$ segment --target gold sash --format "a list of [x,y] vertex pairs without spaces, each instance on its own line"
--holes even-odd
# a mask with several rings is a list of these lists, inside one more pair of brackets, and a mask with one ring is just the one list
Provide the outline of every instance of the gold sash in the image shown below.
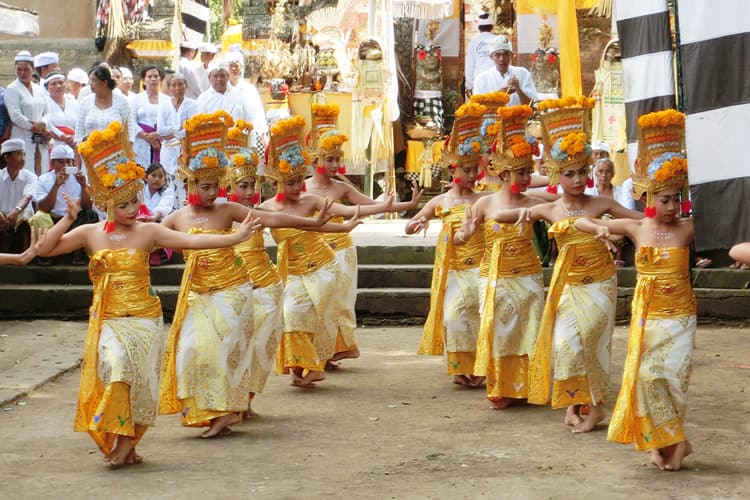
[[247,240],[238,244],[234,247],[235,252],[242,257],[247,267],[248,273],[254,288],[264,288],[279,282],[281,278],[276,268],[271,261],[265,249],[262,231],[257,231]]
[[302,275],[314,272],[335,259],[335,253],[319,233],[290,228],[271,229],[271,234],[278,245],[277,256],[277,264],[280,275],[285,279],[288,274],[297,275]]
[[98,376],[98,346],[103,320],[111,318],[128,317],[159,318],[163,315],[158,297],[152,294],[150,283],[149,264],[149,253],[142,249],[102,249],[92,255],[89,262],[89,275],[93,285],[93,298],[85,343],[77,408],[74,426],[74,431],[89,432],[101,449],[105,450],[111,447],[114,437],[102,432],[89,431],[92,420],[96,412],[98,404],[106,390]]
[[605,244],[593,235],[579,231],[573,226],[577,216],[555,222],[548,230],[549,235],[557,241],[559,252],[551,279],[547,298],[534,351],[534,355],[530,368],[530,388],[528,402],[535,404],[546,404],[549,399],[549,391],[554,327],[560,299],[566,284],[588,284],[605,280],[613,276],[616,272],[613,260]]
[[[335,252],[341,250],[354,246],[354,243],[349,233],[323,233],[323,237],[328,244]],[[331,218],[330,222],[337,223],[344,223],[345,221],[344,217],[339,216]]]
[[435,355],[442,355],[444,350],[443,327],[443,305],[447,275],[450,270],[462,270],[469,269],[479,266],[484,250],[484,235],[482,231],[477,231],[462,245],[454,245],[453,239],[455,232],[459,230],[466,210],[471,205],[462,203],[451,208],[435,207],[435,215],[443,220],[442,227],[435,250],[435,258],[431,286],[430,309],[425,324],[418,354]]
[[689,264],[689,249],[685,247],[669,248],[641,247],[636,254],[636,265],[638,277],[632,304],[628,344],[621,389],[614,408],[608,433],[608,440],[624,443],[629,443],[635,440],[637,414],[636,383],[640,366],[646,322],[649,318],[673,318],[696,314],[697,308],[695,297],[690,283]]
[[[162,375],[159,410],[160,414],[171,414],[180,410],[177,394],[176,365],[177,346],[180,332],[188,306],[188,300],[191,292],[198,293],[208,293],[235,288],[248,283],[249,279],[248,271],[242,258],[234,252],[233,248],[195,250],[184,250],[185,265],[172,324],[166,343],[164,364]],[[191,228],[188,234],[227,234],[233,230],[203,230],[199,228]]]

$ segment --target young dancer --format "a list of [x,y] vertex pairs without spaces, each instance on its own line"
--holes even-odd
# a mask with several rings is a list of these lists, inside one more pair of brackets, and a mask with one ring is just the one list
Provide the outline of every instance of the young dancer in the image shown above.
[[479,272],[480,324],[474,374],[486,377],[487,396],[493,409],[503,409],[528,398],[529,383],[528,374],[544,305],[544,286],[540,262],[534,249],[532,225],[527,223],[524,231],[509,223],[500,223],[487,216],[499,210],[534,206],[544,201],[524,194],[530,183],[534,164],[534,147],[525,135],[528,119],[533,111],[528,105],[499,108],[498,129],[494,131],[497,137],[490,163],[486,168],[489,174],[500,181],[500,190],[478,200],[467,214],[460,230],[455,233],[453,243],[460,246],[478,231],[483,232],[486,245]]
[[[334,356],[338,332],[339,316],[343,301],[341,283],[344,278],[333,251],[320,234],[297,229],[275,229],[270,232],[278,245],[277,260],[279,271],[285,281],[283,304],[283,336],[277,356],[277,373],[290,373],[291,385],[306,388],[313,388],[316,382],[325,379],[324,369],[327,361]],[[270,132],[271,139],[265,173],[276,180],[278,193],[274,199],[268,200],[261,205],[262,209],[308,217],[321,210],[327,203],[325,198],[305,192],[305,179],[308,167],[312,162],[310,155],[302,149],[299,139],[305,121],[300,115],[274,123]],[[394,208],[390,196],[384,203],[360,207],[346,206],[333,202],[328,212],[334,216],[355,217],[390,211]],[[351,229],[357,224],[356,220],[351,223]]]
[[[183,426],[209,427],[200,437],[209,438],[230,433],[228,426],[240,421],[238,413],[248,410],[250,387],[250,367],[254,337],[252,284],[244,261],[235,254],[233,248],[215,248],[194,252],[185,252],[186,262],[174,317],[166,347],[159,413],[166,414],[181,412]],[[161,222],[166,227],[191,234],[219,234],[232,232],[232,225],[247,216],[248,208],[236,203],[213,203],[225,185],[229,162],[222,150],[227,129],[234,123],[227,113],[221,111],[207,115],[196,115],[185,122],[184,129],[186,134],[183,145],[184,167],[180,167],[180,175],[187,180],[189,205],[173,213]],[[314,225],[316,221],[279,214],[256,212],[254,218],[266,226],[298,224],[303,227]]]
[[[449,167],[453,177],[452,186],[447,192],[432,199],[406,224],[405,231],[409,235],[426,229],[429,220],[436,216],[442,219],[442,228],[435,251],[435,261],[431,289],[430,311],[426,320],[418,354],[441,355],[447,350],[448,373],[453,376],[454,383],[465,386],[478,387],[483,383],[484,377],[475,376],[474,371],[477,336],[479,328],[478,278],[479,266],[484,250],[484,232],[476,232],[469,238],[461,238],[459,229],[467,210],[482,196],[473,190],[477,177],[478,163],[485,148],[479,129],[486,108],[476,103],[469,103],[461,106],[457,111],[452,133],[447,146],[444,161]],[[461,245],[454,245],[457,236]]]
[[693,239],[693,224],[691,218],[680,219],[680,210],[686,215],[689,210],[687,174],[687,163],[684,153],[684,115],[673,109],[640,116],[639,121],[639,157],[633,181],[635,195],[639,198],[646,194],[646,219],[605,220],[582,218],[574,222],[577,228],[606,240],[611,233],[630,237],[636,245],[636,264],[638,279],[633,300],[628,346],[622,385],[609,426],[608,439],[619,443],[634,443],[638,450],[650,450],[652,462],[662,470],[679,470],[683,459],[693,451],[685,435],[684,422],[687,405],[686,394],[691,371],[696,327],[696,303],[690,280],[690,245]]
[[141,201],[139,194],[143,188],[144,170],[132,160],[129,144],[120,123],[115,121],[105,129],[92,132],[78,148],[88,168],[89,192],[94,203],[107,213],[107,220],[94,224],[83,225],[65,233],[77,217],[78,207],[68,198],[68,214],[48,231],[41,255],[60,255],[84,247],[90,254],[89,273],[95,286],[81,372],[81,380],[74,430],[88,432],[105,455],[105,460],[115,467],[140,462],[134,448],[148,428],[153,425],[157,414],[159,379],[164,341],[161,305],[158,297],[151,292],[148,261],[149,253],[155,246],[198,249],[228,247],[248,237],[257,227],[247,215],[234,235],[189,235],[170,230],[159,224],[138,222],[137,218]]
[[[482,94],[472,95],[470,101],[481,105],[485,107],[485,113],[480,128],[480,134],[483,138],[485,143],[486,151],[489,151],[498,135],[500,124],[500,118],[498,114],[498,109],[506,105],[509,101],[510,97],[506,92],[499,91]],[[490,172],[487,167],[490,160],[487,155],[483,155],[480,161],[480,168],[475,189],[477,191],[490,191],[494,192],[500,190],[502,185],[499,178]]]
[[609,388],[610,348],[616,305],[617,283],[615,266],[606,245],[591,235],[578,231],[573,224],[581,216],[597,218],[606,213],[619,217],[640,218],[642,214],[624,208],[613,200],[584,194],[589,174],[590,147],[588,143],[589,114],[594,101],[584,97],[542,101],[539,105],[545,150],[550,176],[550,190],[555,192],[558,181],[564,192],[557,201],[513,210],[502,210],[489,216],[503,223],[517,220],[522,223],[543,219],[551,223],[548,234],[556,240],[559,251],[552,277],[530,368],[530,385],[528,401],[534,404],[546,404],[549,400],[550,373],[553,373],[552,408],[567,407],[564,422],[577,433],[591,431],[604,417],[603,403]]
[[[337,105],[314,104],[312,106],[312,123],[310,137],[310,154],[313,161],[314,171],[313,176],[306,180],[306,189],[311,193],[336,202],[346,202],[353,205],[375,205],[375,201],[363,194],[344,177],[346,169],[342,162],[343,153],[342,144],[348,140],[347,136],[335,128],[339,109]],[[351,236],[347,233],[325,233],[323,237],[335,252],[337,262],[343,271],[338,285],[343,289],[344,302],[339,318],[339,328],[334,355],[326,365],[326,369],[336,369],[334,363],[343,359],[360,357],[354,334],[356,327],[355,307],[357,292],[357,251]],[[393,211],[398,212],[415,208],[423,194],[414,184],[412,191],[412,201],[393,204]],[[334,217],[333,222],[343,222],[343,217]]]

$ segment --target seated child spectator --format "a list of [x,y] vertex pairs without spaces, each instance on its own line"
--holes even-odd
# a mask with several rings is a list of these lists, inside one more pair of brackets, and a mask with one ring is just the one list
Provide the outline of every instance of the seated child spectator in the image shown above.
[[[138,220],[149,222],[159,222],[173,211],[174,199],[175,196],[173,188],[167,186],[167,173],[161,163],[155,162],[150,165],[146,171],[145,188],[143,191],[143,205]],[[170,261],[173,252],[172,249],[162,249],[153,250],[150,259],[150,265],[161,265]]]

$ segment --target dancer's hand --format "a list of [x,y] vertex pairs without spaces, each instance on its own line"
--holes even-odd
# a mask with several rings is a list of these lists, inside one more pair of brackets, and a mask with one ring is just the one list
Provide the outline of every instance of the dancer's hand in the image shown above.
[[254,210],[249,210],[247,215],[243,221],[239,225],[235,234],[238,238],[238,242],[246,241],[255,232],[261,229],[260,218],[254,216]]
[[359,215],[360,211],[360,206],[356,204],[355,212],[353,216],[347,221],[344,224],[348,231],[350,231],[363,222]]
[[528,207],[524,207],[519,209],[519,217],[514,225],[519,227],[519,235],[522,236],[525,234],[526,223],[531,221],[531,211]]
[[328,214],[328,210],[330,209],[334,202],[334,201],[327,198],[323,200],[323,206],[319,211],[315,220],[315,225],[321,226],[327,223],[333,216]]
[[416,208],[418,205],[420,200],[424,193],[424,189],[420,189],[416,181],[412,181],[412,189],[411,187],[412,197],[408,207],[411,209]]
[[479,223],[478,218],[470,206],[465,210],[465,216],[464,216],[460,230],[461,236],[465,239],[471,237],[477,230]]
[[81,208],[80,202],[80,198],[72,199],[67,193],[63,193],[63,197],[66,204],[66,216],[73,220],[76,219]]

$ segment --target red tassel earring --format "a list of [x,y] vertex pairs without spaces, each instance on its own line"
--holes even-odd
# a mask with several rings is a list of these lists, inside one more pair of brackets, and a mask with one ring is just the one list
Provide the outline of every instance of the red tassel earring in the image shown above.
[[683,215],[688,215],[692,209],[692,205],[690,200],[686,200],[682,202],[681,201],[680,208],[681,206],[681,211]]
[[239,196],[235,193],[231,193],[229,197],[229,201],[239,203],[240,201]]
[[256,205],[260,202],[260,198],[261,198],[260,192],[256,192],[252,197],[251,199],[251,203],[252,205]]
[[150,211],[146,205],[142,203],[139,207],[138,216],[147,217],[152,215]]
[[553,194],[557,194],[558,192],[558,190],[557,185],[548,185],[546,189],[546,192]]
[[193,206],[196,206],[200,204],[200,198],[198,194],[196,193],[189,193],[188,196],[188,203]]
[[590,188],[594,187],[594,182],[593,178],[589,177],[587,177],[586,184],[587,187]]
[[455,176],[457,177],[454,177],[452,182],[457,185],[458,184],[461,182],[461,178],[459,176]]
[[217,196],[221,198],[226,198],[227,196],[227,191],[226,187],[220,187],[218,191]]
[[477,181],[480,181],[485,178],[486,174],[485,170],[483,168],[479,173],[477,177]]
[[512,194],[520,194],[520,189],[517,182],[512,182],[510,188]]
[[303,181],[301,191],[304,192],[308,191],[307,190],[306,187],[306,183],[304,182]]
[[326,174],[326,168],[322,166],[318,166],[317,168],[316,166],[316,172],[319,174]]
[[346,173],[346,167],[347,166],[343,165],[338,169],[338,174],[343,175],[347,174]]
[[645,207],[644,212],[645,217],[650,218],[654,218],[656,214],[656,210],[655,206],[651,206],[653,207]]
[[286,195],[284,192],[280,192],[276,194],[275,199],[277,202],[281,202],[285,200],[286,199]]
[[103,229],[106,233],[110,233],[114,232],[115,228],[115,223],[108,220],[106,221],[105,221]]

